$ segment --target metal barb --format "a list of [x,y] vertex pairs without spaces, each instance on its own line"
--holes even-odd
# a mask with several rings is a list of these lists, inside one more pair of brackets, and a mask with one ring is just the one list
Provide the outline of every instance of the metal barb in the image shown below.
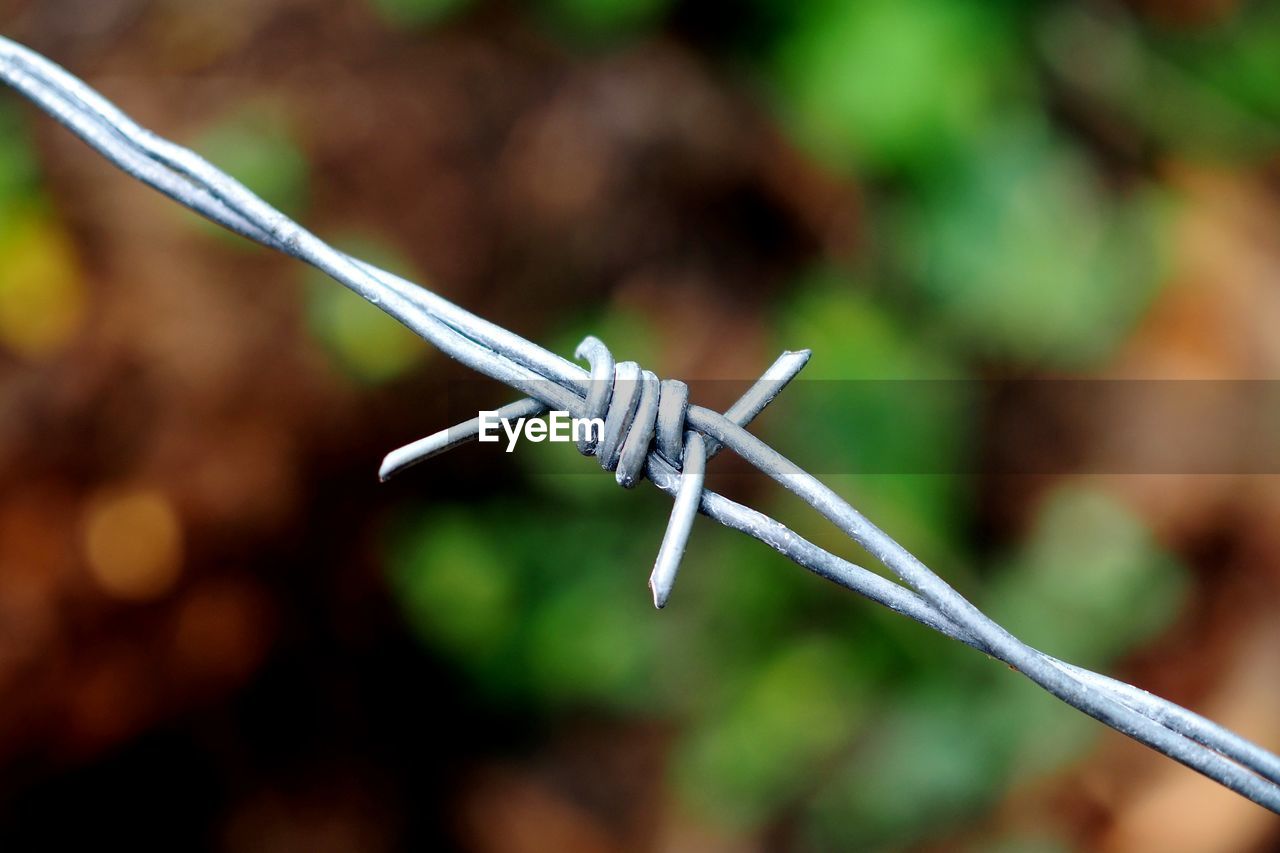
[[[432,292],[334,249],[197,155],[142,128],[81,81],[33,51],[0,36],[0,77],[128,174],[205,217],[241,235],[310,264],[373,303],[450,356],[527,396],[507,408],[516,413],[558,409],[577,417],[597,417],[623,410],[627,417],[615,416],[617,436],[598,448],[584,442],[583,453],[599,453],[606,469],[619,468],[619,481],[639,479],[638,465],[657,487],[675,497],[675,507],[650,583],[659,608],[667,601],[695,509],[726,526],[756,538],[807,569],[1001,661],[1063,701],[1276,813],[1280,813],[1280,758],[1213,722],[1131,685],[1067,664],[1029,646],[1011,635],[826,486],[743,428],[803,366],[809,352],[785,353],[745,397],[723,414],[682,402],[683,418],[673,420],[660,383],[654,416],[646,408],[638,426],[632,423],[641,393],[628,402],[611,399],[622,365],[614,365],[603,344],[588,338],[577,353],[591,364],[591,372],[471,313]],[[816,546],[771,517],[703,488],[704,462],[725,446],[809,504],[903,581],[894,582]],[[390,453],[379,472],[384,478],[471,438],[477,426],[469,422]],[[627,454],[626,437],[638,428],[639,432]],[[682,421],[684,434],[677,439],[671,432]],[[681,459],[671,459],[678,440]],[[616,455],[627,455],[625,471]]]
[[[379,479],[384,482],[408,468],[447,451],[476,439],[480,434],[481,422],[479,417],[438,432],[392,451],[385,456],[379,468]],[[496,417],[507,420],[517,420],[536,416],[545,412],[547,407],[540,402],[531,398],[524,398],[496,410]]]

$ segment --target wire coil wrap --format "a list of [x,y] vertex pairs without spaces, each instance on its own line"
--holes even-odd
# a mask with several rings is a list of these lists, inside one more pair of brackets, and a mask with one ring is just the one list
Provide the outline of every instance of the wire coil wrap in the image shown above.
[[588,336],[577,349],[575,357],[586,360],[591,368],[592,386],[586,401],[587,418],[602,420],[603,428],[598,449],[593,440],[582,439],[578,449],[585,455],[597,455],[603,470],[615,470],[617,483],[625,488],[633,488],[644,475],[645,461],[652,443],[656,437],[658,451],[678,470],[683,469],[685,418],[688,407],[688,385],[678,380],[659,380],[655,374],[630,361],[616,363],[607,347],[598,338]]

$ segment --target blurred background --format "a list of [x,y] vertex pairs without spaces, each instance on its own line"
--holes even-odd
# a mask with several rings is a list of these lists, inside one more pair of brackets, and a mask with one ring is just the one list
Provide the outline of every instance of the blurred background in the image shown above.
[[[386,450],[450,424],[449,391],[472,376],[333,282],[209,225],[127,178],[7,90],[0,99],[0,849],[41,849],[111,838],[139,847],[228,851],[389,851],[1280,850],[1279,819],[1061,705],[1006,668],[808,575],[764,546],[700,519],[671,606],[657,614],[644,587],[670,502],[647,486],[629,494],[566,446],[466,447],[383,486],[374,475]],[[730,6],[681,0],[4,0],[1,30],[82,76],[146,126],[198,150],[322,236],[566,355],[587,330],[664,376],[725,381],[729,399],[785,348],[813,348],[810,379],[1020,381],[1030,378],[1277,379],[1280,361],[1280,4],[1231,0],[1131,0],[1125,3],[976,0],[746,0]],[[812,383],[780,397],[757,431],[843,494],[1000,621],[1054,654],[1119,675],[1280,748],[1280,477],[1017,470],[996,436],[1031,415],[991,394],[953,417],[904,420],[886,401],[844,399],[854,383]],[[712,484],[854,560],[856,548],[768,482],[728,465]],[[1168,441],[1198,428],[1133,406],[1112,416],[1113,428]],[[1100,436],[1067,418],[1058,438],[1086,449]],[[500,404],[512,393],[488,382],[479,395]],[[910,472],[925,447],[933,473]]]

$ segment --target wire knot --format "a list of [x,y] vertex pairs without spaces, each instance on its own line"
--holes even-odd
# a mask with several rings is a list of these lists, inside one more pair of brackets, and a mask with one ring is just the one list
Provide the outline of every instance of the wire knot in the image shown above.
[[[693,522],[703,500],[706,462],[722,449],[718,441],[688,427],[689,389],[685,382],[661,379],[632,361],[616,362],[604,342],[590,335],[577,348],[574,356],[587,362],[590,371],[581,400],[581,411],[587,419],[599,419],[603,425],[594,435],[590,429],[576,441],[581,454],[597,457],[603,469],[615,472],[616,481],[625,488],[633,488],[654,465],[664,475],[661,487],[672,492],[671,479],[677,480],[673,510],[649,582],[656,607],[664,607],[672,590]],[[775,398],[808,361],[809,350],[784,353],[722,417],[740,427],[747,424]],[[386,456],[379,473],[383,481],[408,467],[478,437],[481,425],[478,417],[397,449]],[[509,404],[496,411],[501,420],[516,420],[537,416],[549,408],[543,400],[530,397]]]

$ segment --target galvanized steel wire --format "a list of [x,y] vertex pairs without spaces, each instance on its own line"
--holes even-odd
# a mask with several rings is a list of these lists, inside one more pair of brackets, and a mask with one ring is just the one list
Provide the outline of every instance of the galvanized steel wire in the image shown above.
[[[1066,663],[1023,643],[991,619],[841,497],[744,428],[805,364],[809,352],[785,353],[739,402],[723,414],[687,402],[687,389],[628,363],[616,364],[604,343],[589,337],[576,354],[590,363],[589,371],[410,282],[332,248],[195,153],[144,130],[86,84],[35,52],[0,36],[0,77],[128,174],[205,217],[241,235],[314,266],[374,304],[455,359],[527,395],[501,411],[512,417],[529,417],[549,409],[566,411],[575,418],[604,417],[607,433],[600,445],[582,441],[579,451],[598,455],[624,486],[634,485],[642,474],[675,499],[675,508],[650,582],[657,606],[665,604],[696,512],[761,541],[803,567],[1005,663],[1068,704],[1275,812],[1280,814],[1280,758],[1204,717],[1131,685]],[[805,501],[903,581],[898,584],[815,545],[772,518],[703,487],[705,462],[723,447],[732,451]],[[381,472],[384,477],[476,436],[475,420],[390,453]]]

